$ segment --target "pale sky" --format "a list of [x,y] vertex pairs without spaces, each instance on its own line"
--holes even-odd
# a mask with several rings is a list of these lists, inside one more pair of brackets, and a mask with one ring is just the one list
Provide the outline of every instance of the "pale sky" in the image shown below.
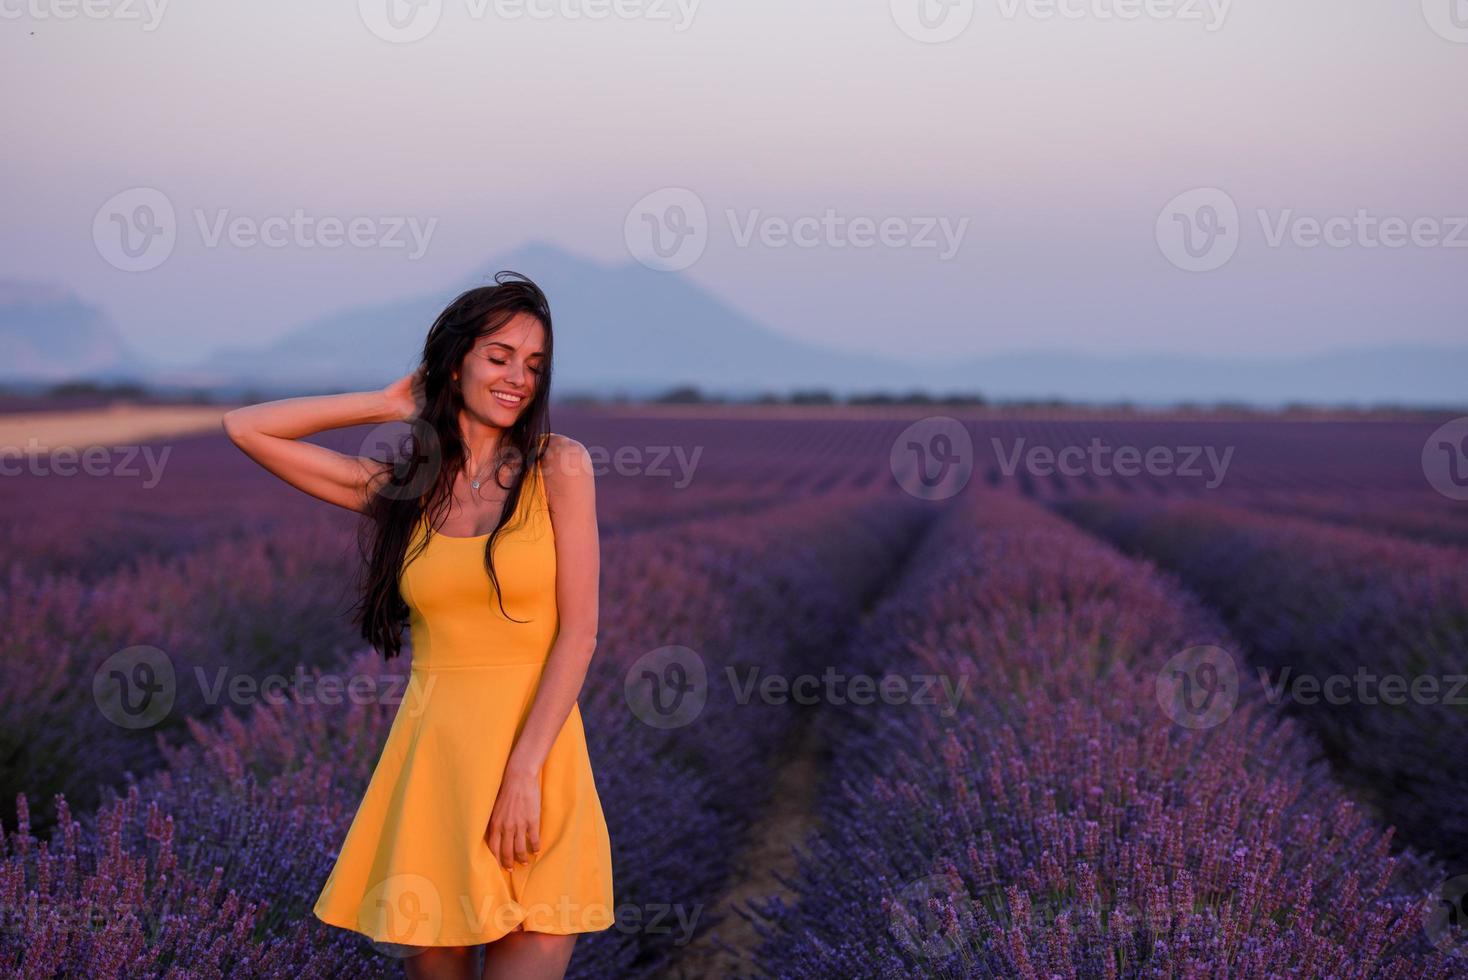
[[[0,277],[56,281],[105,308],[142,352],[178,363],[222,344],[265,342],[315,316],[360,303],[442,288],[527,240],[545,240],[598,261],[629,262],[628,210],[660,188],[688,188],[707,208],[705,251],[681,273],[779,332],[836,346],[927,359],[1055,347],[1098,352],[1299,353],[1383,343],[1462,343],[1468,262],[1468,0],[1404,0],[1389,4],[1300,0],[986,0],[955,38],[927,44],[914,35],[916,0],[618,0],[630,16],[573,19],[597,0],[439,0],[419,9],[398,0],[408,30],[434,24],[420,41],[387,41],[386,0],[230,4],[89,0],[99,17],[77,16],[80,0],[0,0],[0,77],[5,83]],[[222,214],[257,224],[299,210],[314,220],[366,218],[432,227],[419,256],[410,247],[210,244],[206,228]],[[177,240],[165,262],[144,272],[119,269],[98,248],[93,221],[110,198],[135,187],[160,190],[177,213]],[[1176,196],[1200,187],[1237,205],[1236,248],[1217,269],[1190,272],[1171,259],[1159,216]],[[738,237],[749,220],[819,218],[830,211],[841,221],[889,222],[893,241],[862,248],[824,230],[813,247]],[[1403,247],[1372,246],[1382,219],[1418,229]],[[1309,219],[1334,219],[1342,246],[1311,244]],[[513,17],[528,6],[551,16]]]

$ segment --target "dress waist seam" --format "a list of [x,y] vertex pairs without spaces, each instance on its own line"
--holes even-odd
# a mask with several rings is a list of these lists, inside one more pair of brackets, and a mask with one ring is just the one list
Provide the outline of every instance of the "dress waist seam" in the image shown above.
[[420,671],[444,671],[501,669],[517,667],[532,667],[545,666],[545,659],[531,661],[508,663],[453,665],[436,665],[412,664],[409,670]]

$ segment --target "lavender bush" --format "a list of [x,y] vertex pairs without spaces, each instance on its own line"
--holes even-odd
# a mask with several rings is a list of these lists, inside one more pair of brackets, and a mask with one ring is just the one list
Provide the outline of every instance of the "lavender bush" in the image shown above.
[[[1454,763],[1468,734],[1468,688],[1452,692],[1468,661],[1468,568],[1460,551],[1343,527],[1201,503],[1146,508],[1092,500],[1064,506],[1063,513],[1133,552],[1141,553],[1172,570],[1228,617],[1231,628],[1251,648],[1249,684],[1272,694],[1282,708],[1298,713],[1318,734],[1342,778],[1400,828],[1406,839],[1460,864],[1468,855],[1468,771]],[[1400,704],[1386,703],[1380,690],[1368,686],[1363,697],[1357,675],[1397,676],[1408,685],[1432,680],[1432,697],[1416,698],[1407,686]],[[1290,685],[1302,675],[1321,685],[1338,676],[1332,700],[1321,693],[1292,697]]]
[[[62,791],[80,808],[96,805],[99,785],[114,782],[124,770],[144,772],[158,765],[157,737],[181,731],[184,718],[214,716],[230,699],[230,682],[239,676],[260,677],[304,663],[322,662],[356,642],[354,629],[345,614],[352,601],[344,586],[351,578],[351,557],[338,515],[322,513],[268,539],[224,539],[197,550],[167,558],[143,557],[133,566],[91,583],[71,575],[30,575],[15,567],[0,594],[0,786],[8,799],[23,789],[46,797]],[[113,655],[140,644],[158,648],[172,665],[172,683],[160,674],[161,697],[173,696],[172,707],[153,724],[129,729],[102,708],[93,683],[112,684],[104,667]]]
[[1356,491],[1309,491],[1245,493],[1226,498],[1227,502],[1253,510],[1303,517],[1362,530],[1379,531],[1429,543],[1461,547],[1468,544],[1468,512],[1456,502],[1424,488],[1414,492]]
[[1420,928],[1427,887],[1441,872],[1414,855],[1389,856],[1391,835],[1334,787],[1303,736],[1248,697],[1217,727],[1193,729],[1172,722],[1158,702],[1155,675],[1174,654],[1194,644],[1230,642],[1215,619],[1169,582],[1027,505],[1000,495],[980,494],[956,508],[931,535],[895,592],[879,605],[850,648],[849,668],[878,675],[922,669],[971,680],[972,696],[953,717],[916,704],[851,707],[822,720],[837,759],[822,809],[824,828],[801,853],[790,896],[755,905],[764,939],[756,965],[765,976],[849,976],[1379,976],[1446,975],[1447,956],[1429,949]]

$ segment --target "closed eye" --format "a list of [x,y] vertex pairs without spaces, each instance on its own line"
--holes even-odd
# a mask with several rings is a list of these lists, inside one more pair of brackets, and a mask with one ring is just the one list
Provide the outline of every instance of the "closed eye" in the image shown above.
[[[538,376],[543,374],[543,369],[538,367],[530,367],[529,371]],[[496,365],[503,365],[508,362],[504,360],[491,357],[489,360]]]

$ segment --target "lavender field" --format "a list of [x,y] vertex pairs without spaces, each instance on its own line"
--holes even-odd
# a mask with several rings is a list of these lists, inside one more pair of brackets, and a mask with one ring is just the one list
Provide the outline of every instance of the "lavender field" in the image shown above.
[[[1427,442],[1444,417],[1143,416],[1030,411],[652,406],[556,409],[553,427],[583,442],[600,465],[601,635],[580,704],[614,851],[617,925],[579,940],[570,974],[579,977],[1447,977],[1468,975],[1468,767],[1468,501],[1444,491]],[[19,977],[402,977],[404,952],[322,924],[310,914],[392,723],[406,667],[364,648],[349,619],[358,559],[354,517],[285,487],[215,432],[153,444],[157,474],[23,472],[0,480],[0,802],[0,975]],[[368,433],[346,429],[322,441],[359,452]],[[676,675],[685,685],[670,715],[660,686]]]

